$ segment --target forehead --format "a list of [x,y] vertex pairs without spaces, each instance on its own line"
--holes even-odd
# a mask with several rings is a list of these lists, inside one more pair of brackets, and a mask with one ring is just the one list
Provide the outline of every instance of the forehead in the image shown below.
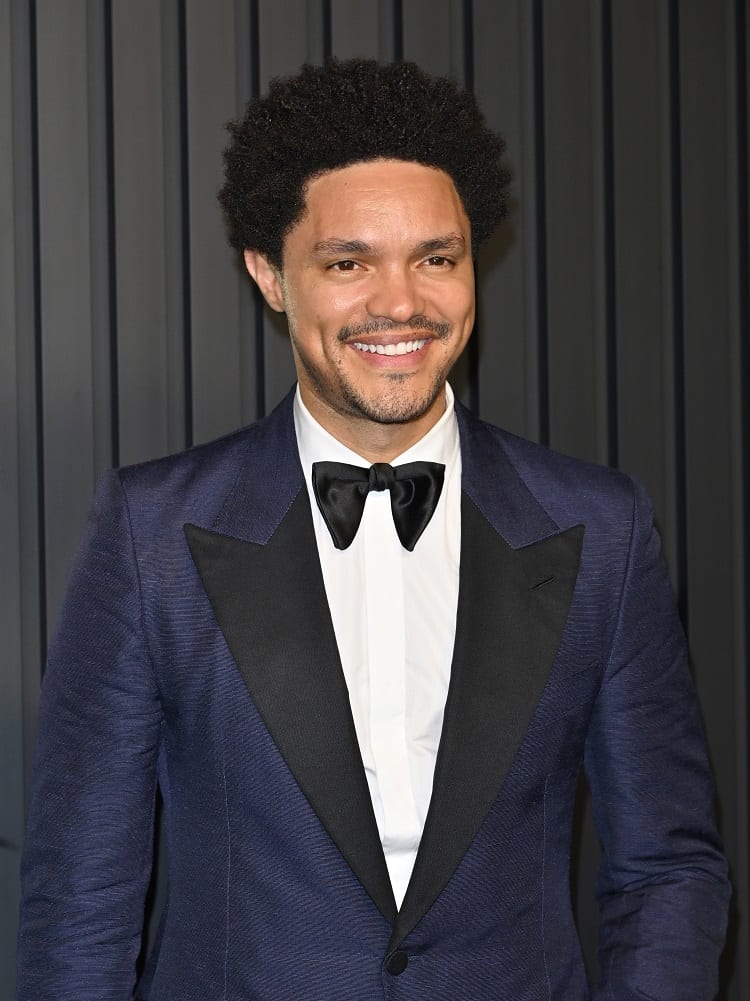
[[358,163],[322,174],[308,182],[305,193],[305,214],[289,235],[309,236],[316,239],[338,237],[417,236],[432,235],[456,231],[469,238],[469,222],[452,179],[444,171],[412,162],[393,160],[375,160]]

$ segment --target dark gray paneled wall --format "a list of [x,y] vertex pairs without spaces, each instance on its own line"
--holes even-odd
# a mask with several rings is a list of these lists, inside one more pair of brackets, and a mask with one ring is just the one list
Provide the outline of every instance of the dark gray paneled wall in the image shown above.
[[[432,71],[451,73],[479,94],[491,124],[505,133],[515,177],[516,211],[479,260],[480,301],[478,336],[455,376],[460,393],[483,417],[572,453],[618,466],[642,478],[653,495],[688,632],[718,785],[720,815],[737,889],[722,997],[735,1001],[750,996],[748,916],[747,654],[750,565],[750,311],[748,295],[748,9],[743,0],[196,0],[0,0],[0,612],[5,658],[0,677],[0,984],[11,985],[18,865],[42,660],[97,474],[107,466],[136,461],[212,437],[267,412],[292,382],[293,368],[281,325],[266,313],[226,247],[216,204],[224,123],[273,76],[334,55],[416,60]],[[588,898],[599,848],[584,809],[576,874],[580,921],[589,955],[596,910]]]

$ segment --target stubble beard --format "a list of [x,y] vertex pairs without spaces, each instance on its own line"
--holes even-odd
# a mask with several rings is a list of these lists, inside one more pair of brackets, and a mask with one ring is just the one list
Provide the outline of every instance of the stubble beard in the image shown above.
[[376,400],[367,399],[346,383],[342,385],[342,398],[348,411],[347,417],[388,425],[393,424],[405,424],[419,419],[430,409],[443,389],[446,381],[447,373],[438,372],[430,387],[421,397],[414,399],[403,393],[399,387],[408,381],[409,375],[394,373],[386,376],[393,389],[393,394],[386,393]]

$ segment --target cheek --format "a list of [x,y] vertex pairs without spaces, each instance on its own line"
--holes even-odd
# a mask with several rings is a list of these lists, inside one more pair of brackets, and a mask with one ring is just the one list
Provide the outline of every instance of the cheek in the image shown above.
[[366,312],[366,297],[361,288],[350,288],[326,289],[326,305],[325,312],[334,322],[340,325],[342,321],[349,321],[351,317]]
[[336,288],[328,284],[316,284],[308,289],[302,303],[298,303],[297,316],[301,319],[305,319],[323,330],[330,328],[339,329],[357,310],[362,308],[362,295],[355,290]]
[[475,297],[473,281],[471,286],[466,288],[462,294],[459,306],[460,313],[470,325],[473,324],[475,313]]
[[475,290],[473,278],[465,275],[456,275],[437,283],[431,288],[425,289],[425,298],[427,307],[436,313],[440,313],[454,323],[460,323],[473,316],[475,304]]

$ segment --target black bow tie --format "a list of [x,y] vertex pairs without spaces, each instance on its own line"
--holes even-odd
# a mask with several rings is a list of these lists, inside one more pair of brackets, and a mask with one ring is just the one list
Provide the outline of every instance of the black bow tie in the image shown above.
[[389,490],[394,524],[401,543],[408,551],[412,551],[433,515],[443,486],[445,466],[439,463],[419,461],[393,467],[386,463],[375,463],[369,469],[338,462],[315,462],[312,468],[312,480],[317,503],[329,530],[336,548],[342,550],[350,546],[356,534],[363,514],[366,498],[370,490]]

